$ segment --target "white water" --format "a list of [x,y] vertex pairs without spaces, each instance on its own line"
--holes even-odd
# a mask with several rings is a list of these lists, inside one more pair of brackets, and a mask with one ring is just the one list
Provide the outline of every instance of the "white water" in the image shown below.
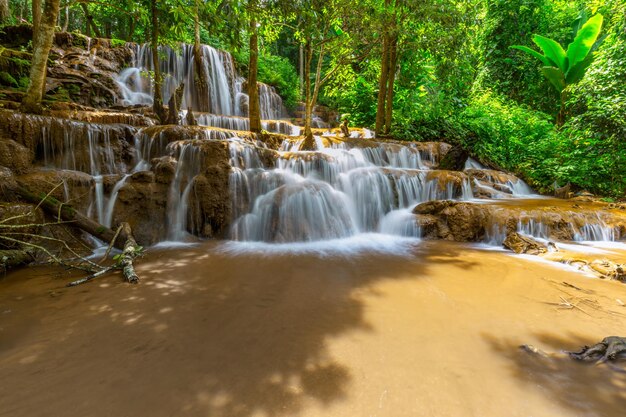
[[[203,63],[202,67],[208,83],[208,93],[209,112],[215,115],[230,116],[247,116],[248,96],[243,90],[245,80],[237,74],[232,56],[228,53],[202,44]],[[159,65],[163,79],[162,91],[164,104],[168,102],[170,97],[181,83],[184,83],[183,97],[181,109],[200,110],[200,98],[195,87],[196,66],[194,62],[193,45],[182,44],[176,49],[166,46],[159,47]],[[121,71],[116,80],[122,94],[122,105],[153,105],[153,87],[148,75],[154,71],[152,51],[149,44],[135,46],[132,66]],[[259,97],[261,118],[265,120],[279,119],[287,115],[282,100],[273,87],[259,83]]]

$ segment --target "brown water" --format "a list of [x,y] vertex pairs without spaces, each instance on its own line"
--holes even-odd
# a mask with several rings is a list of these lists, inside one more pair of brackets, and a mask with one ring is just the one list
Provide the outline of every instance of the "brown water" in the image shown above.
[[[626,302],[626,285],[595,279],[545,263],[447,242],[419,243],[398,255],[376,252],[329,255],[302,252],[265,254],[223,249],[223,244],[214,242],[190,249],[153,250],[137,265],[142,281],[137,287],[124,284],[116,274],[73,289],[62,288],[71,278],[57,269],[42,267],[15,272],[0,281],[0,416],[234,416],[475,416],[488,417],[623,416],[626,405],[626,375],[613,372],[602,366],[584,366],[561,358],[543,359],[532,357],[517,348],[526,342],[551,352],[593,343],[609,335],[626,335],[626,309],[618,300]],[[566,309],[557,305],[564,299],[578,307]]]

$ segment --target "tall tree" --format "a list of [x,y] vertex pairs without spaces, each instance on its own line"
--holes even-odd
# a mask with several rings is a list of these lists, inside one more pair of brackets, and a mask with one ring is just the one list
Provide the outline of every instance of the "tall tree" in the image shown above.
[[206,66],[206,59],[204,56],[200,36],[200,19],[202,0],[195,0],[194,21],[194,47],[193,51],[194,57],[194,82],[198,97],[197,110],[203,112],[209,112],[209,87]]
[[10,17],[10,12],[8,2],[8,0],[0,0],[0,24],[3,24],[9,21]]
[[259,96],[259,89],[257,80],[258,66],[258,57],[259,53],[258,46],[258,31],[256,18],[253,12],[250,14],[250,37],[249,44],[250,50],[248,79],[249,113],[250,131],[257,133],[261,133],[261,118]]
[[44,13],[35,37],[34,42],[33,56],[31,66],[29,86],[27,92],[22,101],[22,110],[31,113],[40,113],[42,109],[41,104],[45,83],[48,57],[53,41],[55,28],[60,6],[60,0],[46,0],[44,6]]
[[161,123],[166,123],[168,116],[165,111],[163,104],[162,87],[162,74],[160,68],[159,49],[159,17],[157,5],[157,0],[150,0],[151,22],[151,49],[152,55],[154,76],[153,85],[153,110]]
[[39,29],[41,20],[41,0],[32,0],[32,17],[33,35],[33,39],[34,41],[37,37],[37,33]]
[[401,8],[403,4],[402,0],[384,0],[381,21],[383,23],[382,30],[382,41],[381,70],[379,78],[379,84],[375,130],[378,135],[386,135],[390,133],[393,111],[393,106],[394,86],[398,63],[398,48],[399,32],[398,28],[403,18]]

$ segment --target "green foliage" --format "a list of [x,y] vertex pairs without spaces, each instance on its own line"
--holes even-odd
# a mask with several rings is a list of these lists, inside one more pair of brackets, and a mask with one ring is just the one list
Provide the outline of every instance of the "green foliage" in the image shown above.
[[[285,106],[291,111],[295,108],[300,98],[299,89],[299,80],[297,72],[292,63],[286,58],[266,53],[259,54],[258,69],[258,81],[275,87],[279,95],[283,98]],[[241,50],[233,53],[233,56],[241,73],[246,74],[248,70],[249,54],[248,50]]]
[[10,74],[7,72],[2,71],[1,73],[0,71],[0,84],[3,85],[13,87],[19,87],[18,81]]
[[539,59],[544,65],[541,70],[543,75],[547,78],[557,91],[561,93],[566,89],[568,85],[579,81],[583,77],[586,70],[593,60],[592,50],[598,39],[602,26],[603,18],[602,14],[597,14],[583,24],[583,17],[579,16],[574,23],[575,38],[568,46],[567,51],[555,40],[539,35],[533,35],[533,42],[543,50],[543,55],[525,46],[515,45],[511,47],[526,52]]
[[479,158],[490,161],[519,175],[541,192],[551,192],[555,183],[561,186],[570,183],[577,189],[585,189],[595,193],[614,196],[622,196],[626,187],[624,164],[626,160],[626,144],[617,140],[611,141],[595,135],[590,131],[580,131],[570,123],[561,131],[555,128],[547,115],[522,107],[511,101],[487,92],[474,98],[465,110],[455,117],[453,127],[460,142]]
[[122,47],[126,45],[126,41],[120,39],[116,39],[115,38],[111,39],[111,46],[114,48],[118,47]]

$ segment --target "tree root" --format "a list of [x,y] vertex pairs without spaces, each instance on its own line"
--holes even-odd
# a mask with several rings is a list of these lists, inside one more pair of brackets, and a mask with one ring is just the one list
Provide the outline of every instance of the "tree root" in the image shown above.
[[577,360],[589,362],[603,363],[609,361],[614,361],[626,354],[626,337],[611,336],[605,338],[600,342],[590,347],[586,346],[582,347],[578,352],[566,352],[570,358]]

